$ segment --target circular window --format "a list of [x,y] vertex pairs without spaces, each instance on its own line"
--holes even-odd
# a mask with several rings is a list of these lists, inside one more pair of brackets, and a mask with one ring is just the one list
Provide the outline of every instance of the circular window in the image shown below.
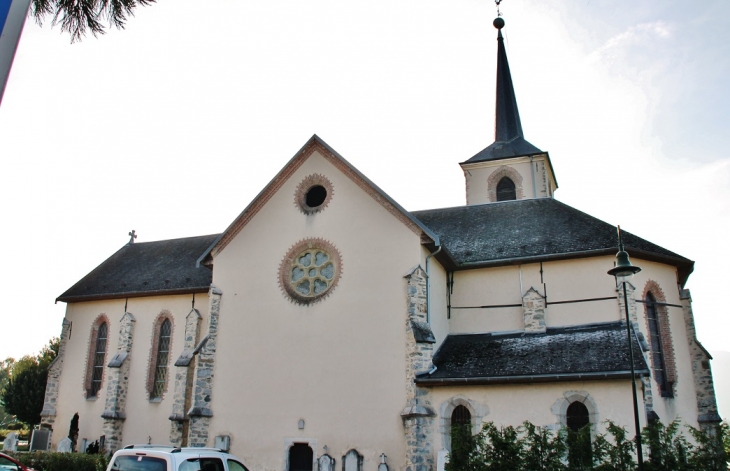
[[342,269],[342,265],[339,253],[333,245],[323,239],[305,239],[291,248],[281,264],[279,272],[279,282],[285,293],[294,301],[301,304],[309,304],[320,300],[332,291],[338,282]]
[[306,214],[313,214],[318,212],[325,208],[331,199],[333,194],[333,189],[332,184],[325,176],[318,174],[313,174],[306,177],[298,186],[295,195],[295,204]]

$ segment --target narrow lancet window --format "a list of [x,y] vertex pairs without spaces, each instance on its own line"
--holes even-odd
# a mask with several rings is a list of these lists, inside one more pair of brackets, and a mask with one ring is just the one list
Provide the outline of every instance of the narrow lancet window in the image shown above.
[[654,376],[660,388],[662,397],[672,397],[672,389],[668,380],[664,356],[658,312],[655,298],[650,291],[646,295],[645,303],[651,346],[651,353],[654,372]]
[[101,388],[105,358],[106,348],[108,333],[108,327],[105,321],[98,326],[94,352],[91,382],[87,397],[95,397]]
[[170,350],[171,330],[171,323],[169,319],[165,319],[160,328],[155,368],[153,389],[151,395],[151,399],[161,398],[166,388],[168,373],[168,363]]

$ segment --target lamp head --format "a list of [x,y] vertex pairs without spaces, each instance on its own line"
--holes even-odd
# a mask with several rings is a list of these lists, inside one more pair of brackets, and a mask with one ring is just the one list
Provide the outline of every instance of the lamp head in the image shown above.
[[617,259],[616,266],[607,272],[610,275],[616,277],[617,281],[622,282],[630,280],[633,275],[641,271],[640,267],[631,264],[628,253],[622,249],[616,256]]

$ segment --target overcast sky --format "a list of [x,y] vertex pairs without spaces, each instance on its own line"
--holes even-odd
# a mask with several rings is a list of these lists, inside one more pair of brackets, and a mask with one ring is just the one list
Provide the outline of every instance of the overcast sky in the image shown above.
[[[314,132],[408,210],[463,205],[465,200],[463,175],[458,164],[493,142],[496,39],[494,2],[486,0],[206,0],[164,0],[139,10],[126,29],[73,44],[59,29],[27,23],[0,110],[0,147],[3,181],[0,191],[5,268],[0,272],[0,293],[8,304],[0,332],[0,358],[34,353],[60,332],[65,304],[53,305],[56,297],[127,242],[129,230],[137,229],[139,242],[221,232]],[[526,138],[539,148],[550,152],[559,186],[557,199],[696,261],[687,286],[692,291],[699,338],[712,352],[729,351],[730,315],[722,294],[727,289],[730,168],[727,139],[730,122],[730,2],[723,0],[694,2],[602,0],[505,0],[502,4],[507,49]]]

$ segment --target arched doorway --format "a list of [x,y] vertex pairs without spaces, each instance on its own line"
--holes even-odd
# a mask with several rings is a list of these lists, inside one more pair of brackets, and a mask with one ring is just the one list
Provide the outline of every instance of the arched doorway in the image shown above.
[[288,471],[313,471],[313,450],[305,443],[294,443],[289,450],[289,462]]

